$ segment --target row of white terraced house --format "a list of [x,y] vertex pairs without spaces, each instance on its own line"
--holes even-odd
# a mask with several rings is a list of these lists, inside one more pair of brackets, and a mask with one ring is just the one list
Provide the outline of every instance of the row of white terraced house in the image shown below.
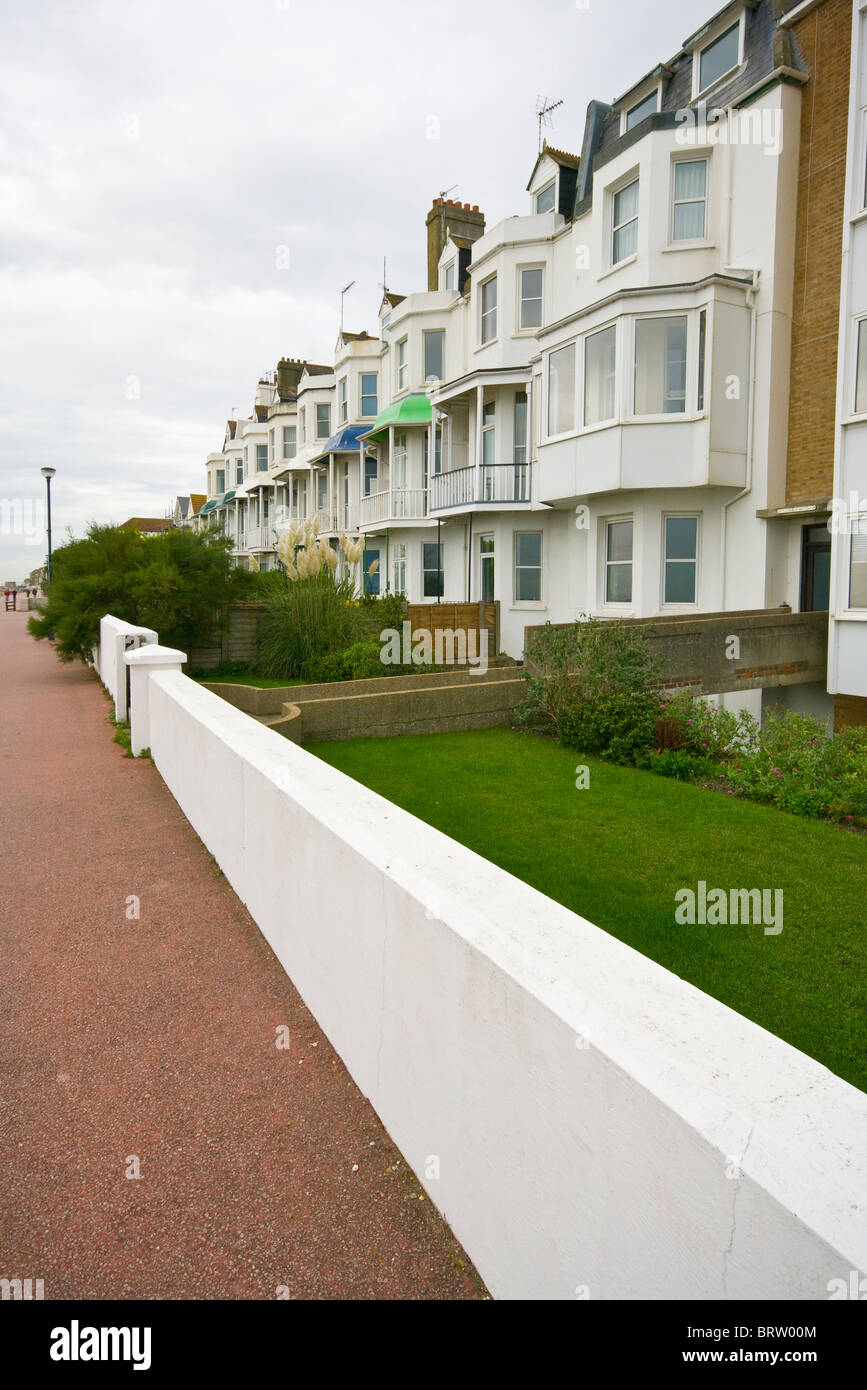
[[[320,531],[336,538],[341,529],[365,537],[364,583],[373,590],[405,592],[411,601],[498,599],[503,650],[520,657],[525,624],[570,620],[583,611],[602,616],[645,616],[802,605],[802,518],[785,516],[788,384],[802,87],[810,74],[777,64],[773,0],[730,5],[613,104],[590,103],[580,156],[544,147],[526,185],[527,210],[488,229],[477,207],[436,198],[427,216],[428,289],[405,296],[385,292],[377,335],[340,333],[332,366],[286,359],[258,382],[253,417],[228,422],[222,449],[208,458],[208,500],[198,524],[213,518],[233,537],[238,562],[274,565],[276,531],[284,518],[317,516]],[[761,691],[726,698],[759,711]]]

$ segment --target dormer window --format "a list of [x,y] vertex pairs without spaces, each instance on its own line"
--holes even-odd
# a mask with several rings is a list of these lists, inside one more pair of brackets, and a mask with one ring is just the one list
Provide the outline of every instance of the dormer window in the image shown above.
[[697,95],[714,85],[723,77],[737,68],[741,60],[742,18],[740,18],[713,41],[696,54],[693,61],[698,70],[697,77],[694,81],[694,94]]
[[625,131],[629,131],[649,116],[656,113],[658,109],[658,90],[655,90],[625,112]]
[[556,180],[553,180],[539,191],[535,197],[535,208],[536,214],[541,214],[554,211],[556,200]]

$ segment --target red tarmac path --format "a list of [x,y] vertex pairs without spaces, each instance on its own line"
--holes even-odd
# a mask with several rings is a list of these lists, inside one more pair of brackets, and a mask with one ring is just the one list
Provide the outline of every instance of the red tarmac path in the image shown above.
[[[51,647],[27,636],[27,613],[0,613],[0,804],[3,832],[0,901],[0,1277],[44,1279],[46,1299],[274,1299],[281,1284],[297,1299],[460,1299],[486,1296],[466,1256],[434,1209],[236,896],[216,868],[149,760],[130,760],[112,740],[110,706],[93,674],[80,664],[60,665]],[[290,1051],[275,1047],[280,1024],[291,1029]],[[129,895],[140,898],[140,919],[126,918]],[[124,1175],[133,1154],[141,1161],[139,1180]]]

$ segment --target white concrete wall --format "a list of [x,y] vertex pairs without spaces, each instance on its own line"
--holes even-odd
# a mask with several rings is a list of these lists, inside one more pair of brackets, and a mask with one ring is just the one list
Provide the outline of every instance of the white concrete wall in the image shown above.
[[132,625],[107,614],[100,621],[100,635],[95,664],[100,679],[111,695],[115,705],[115,717],[123,722],[127,717],[126,670],[124,662],[124,652],[146,644],[155,644],[158,640],[157,633],[153,630]]
[[542,1299],[825,1299],[828,1280],[867,1270],[867,1097],[811,1060],[590,924],[242,714],[177,671],[149,675],[149,739],[156,766],[424,1186],[498,1297]]

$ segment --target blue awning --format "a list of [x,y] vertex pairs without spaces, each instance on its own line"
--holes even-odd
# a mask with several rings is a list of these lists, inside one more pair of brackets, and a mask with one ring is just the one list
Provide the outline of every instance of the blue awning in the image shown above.
[[322,446],[322,453],[315,458],[310,460],[311,464],[319,463],[330,454],[344,452],[358,452],[360,437],[368,433],[373,422],[365,424],[359,425],[345,426],[327,440]]

